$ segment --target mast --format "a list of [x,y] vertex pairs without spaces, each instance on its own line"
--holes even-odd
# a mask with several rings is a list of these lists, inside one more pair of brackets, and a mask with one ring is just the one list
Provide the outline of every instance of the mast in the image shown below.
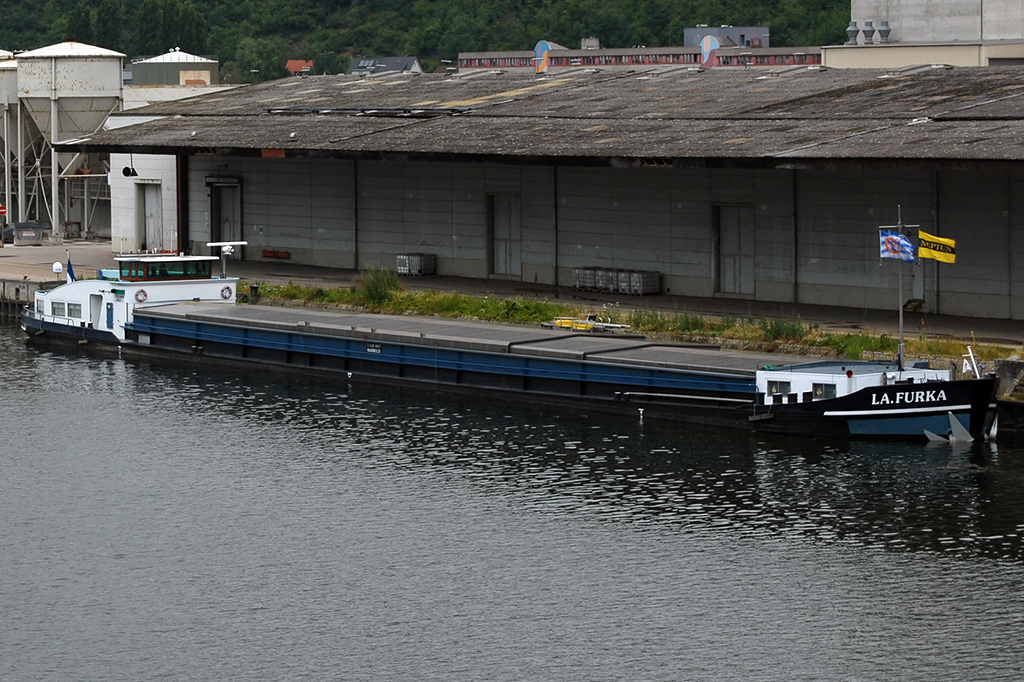
[[[900,260],[898,274],[898,307],[899,333],[897,365],[900,372],[904,371],[905,367],[904,315],[903,284],[903,269],[902,267],[903,259],[897,259]],[[896,225],[890,226],[880,226],[879,230],[892,230],[902,236],[907,236],[904,230],[913,229],[918,229],[921,225],[907,225],[902,222],[901,205],[898,205],[898,220]]]

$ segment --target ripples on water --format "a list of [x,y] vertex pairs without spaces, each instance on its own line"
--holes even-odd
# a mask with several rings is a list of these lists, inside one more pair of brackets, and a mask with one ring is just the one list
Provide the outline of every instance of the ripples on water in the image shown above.
[[[0,538],[17,549],[0,565],[13,578],[0,592],[17,635],[0,649],[0,672],[17,679],[80,679],[199,676],[296,678],[305,675],[365,679],[852,679],[1015,678],[1023,661],[1021,576],[1023,459],[1019,450],[984,446],[954,448],[778,439],[495,401],[268,374],[71,356],[26,349],[13,334],[0,329],[0,395],[8,409],[3,512],[13,521]],[[72,606],[63,625],[59,602]]]

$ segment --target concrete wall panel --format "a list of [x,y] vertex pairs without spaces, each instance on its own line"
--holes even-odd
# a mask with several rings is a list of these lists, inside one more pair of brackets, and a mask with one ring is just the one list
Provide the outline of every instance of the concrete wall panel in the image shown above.
[[[177,249],[177,206],[176,202],[177,188],[176,163],[174,156],[160,155],[139,155],[111,154],[110,191],[111,195],[110,218],[112,248],[113,252],[135,252],[138,248],[135,242],[136,202],[136,185],[140,182],[159,182],[162,196],[162,214],[163,242],[150,248],[172,250]],[[123,167],[133,167],[139,175],[126,178],[122,172]],[[97,225],[104,225],[103,216],[94,215],[91,221]],[[89,182],[99,183],[104,181],[102,176]],[[74,219],[81,219],[80,214]]]
[[[934,199],[934,190],[930,172],[800,171],[796,179],[798,188],[797,215],[797,301],[805,303],[877,308],[895,307],[900,266],[890,260],[879,267],[879,227],[896,224],[900,205],[905,223],[919,223],[925,230],[930,226]],[[904,283],[908,298],[912,297],[916,268],[904,265]]]
[[[522,279],[526,282],[569,284],[571,267],[596,266],[659,271],[666,294],[715,296],[715,206],[749,206],[754,243],[754,297],[759,300],[840,305],[856,308],[896,309],[899,267],[904,267],[904,298],[925,298],[925,312],[1024,318],[1024,256],[1024,190],[1024,176],[1004,173],[937,173],[933,171],[803,170],[737,170],[689,168],[611,168],[474,165],[469,164],[193,157],[190,161],[188,217],[192,239],[199,244],[209,239],[210,202],[206,177],[241,178],[247,257],[261,259],[263,250],[291,251],[293,262],[348,268],[374,261],[391,266],[397,253],[424,252],[436,254],[440,274],[487,278],[489,270],[488,196],[513,195],[520,199]],[[899,206],[905,222],[958,240],[958,263],[903,266],[888,260],[879,268],[878,227],[895,223]]]
[[190,160],[189,184],[190,190],[189,213],[190,236],[197,252],[206,252],[204,244],[210,237],[210,196],[207,177],[237,178],[241,181],[243,236],[249,243],[244,255],[248,260],[264,260],[263,251],[289,252],[292,261],[325,266],[350,268],[354,266],[354,222],[352,186],[353,163],[345,161],[274,159],[234,159],[195,157]]
[[955,264],[938,264],[938,272],[940,312],[948,314],[973,315],[1004,318],[1010,315],[1011,248],[1010,217],[1010,177],[1004,174],[976,173],[942,173],[939,177],[939,236],[957,239],[957,259]]

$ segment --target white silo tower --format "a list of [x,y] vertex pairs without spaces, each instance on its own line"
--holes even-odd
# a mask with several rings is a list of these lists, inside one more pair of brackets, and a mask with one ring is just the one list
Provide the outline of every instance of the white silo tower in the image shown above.
[[17,71],[17,63],[10,52],[0,50],[0,107],[3,113],[3,121],[0,131],[3,153],[3,188],[2,205],[6,208],[7,214],[2,222],[15,221],[12,212],[12,187],[13,183],[11,151],[12,145],[12,121],[16,121],[18,108]]
[[50,147],[50,216],[54,236],[61,238],[59,182],[61,176],[70,176],[82,162],[79,154],[57,153],[54,144],[91,134],[100,129],[109,114],[119,108],[122,95],[122,74],[123,54],[97,47],[69,41],[18,54],[18,90],[21,103]]

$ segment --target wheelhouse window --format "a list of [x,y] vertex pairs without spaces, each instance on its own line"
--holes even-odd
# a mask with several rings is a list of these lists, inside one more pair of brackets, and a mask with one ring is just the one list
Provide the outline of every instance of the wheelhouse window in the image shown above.
[[51,302],[51,315],[55,316],[64,317],[65,315],[65,302],[55,302]]
[[77,319],[81,319],[82,313],[82,307],[80,303],[69,302],[67,305],[67,317]]
[[812,400],[819,400],[834,399],[837,394],[836,384],[814,383],[812,386]]
[[194,279],[210,279],[211,267],[211,261],[171,261],[121,261],[120,266],[120,279],[127,281],[148,281]]
[[770,396],[783,395],[788,395],[791,391],[791,382],[787,381],[769,381],[767,385],[768,389],[768,393]]
[[41,299],[36,299],[36,312],[39,314],[45,314],[45,302]]

